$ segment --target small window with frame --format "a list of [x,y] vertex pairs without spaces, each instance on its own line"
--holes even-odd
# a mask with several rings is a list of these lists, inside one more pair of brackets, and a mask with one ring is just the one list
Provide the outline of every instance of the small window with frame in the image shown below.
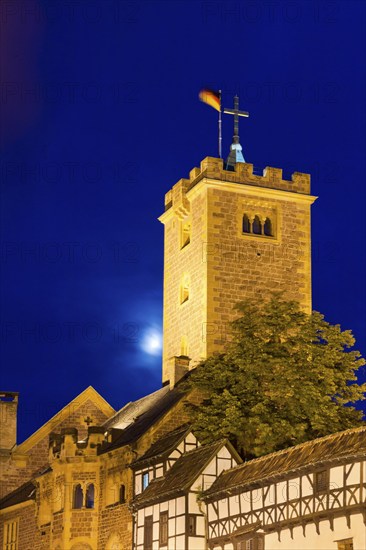
[[346,538],[348,539],[344,539],[336,541],[337,543],[337,550],[353,550],[353,539],[351,538]]
[[142,490],[144,490],[148,487],[149,483],[149,472],[144,472],[142,476]]
[[329,471],[327,470],[322,470],[314,473],[314,492],[317,493],[323,493],[327,491],[329,487]]
[[188,517],[188,529],[187,529],[189,537],[190,536],[196,536],[197,532],[197,516],[193,514],[189,514]]
[[259,533],[257,533],[249,536],[237,542],[236,549],[237,550],[264,550],[264,535]]
[[4,542],[3,546],[4,550],[18,550],[18,542],[19,524],[18,519],[14,521],[4,522]]
[[160,513],[159,526],[159,543],[160,547],[163,546],[167,546],[168,542],[168,513],[169,512],[165,511]]
[[145,517],[144,526],[144,540],[143,549],[146,550],[152,550],[153,542],[153,516],[147,516]]

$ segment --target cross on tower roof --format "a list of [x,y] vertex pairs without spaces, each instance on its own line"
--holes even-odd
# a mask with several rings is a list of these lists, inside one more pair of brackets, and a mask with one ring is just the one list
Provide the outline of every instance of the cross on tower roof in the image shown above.
[[224,111],[225,114],[230,114],[234,115],[234,130],[233,141],[231,145],[230,153],[227,159],[226,168],[233,170],[236,163],[239,162],[245,163],[245,161],[242,152],[242,148],[239,142],[239,116],[245,117],[249,117],[249,113],[245,111],[239,111],[239,97],[236,95],[234,98],[234,108],[232,109],[225,108]]

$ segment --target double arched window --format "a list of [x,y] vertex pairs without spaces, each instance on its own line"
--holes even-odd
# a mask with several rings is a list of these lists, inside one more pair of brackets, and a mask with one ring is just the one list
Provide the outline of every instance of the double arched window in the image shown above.
[[273,225],[272,221],[269,217],[256,215],[251,215],[244,213],[242,221],[242,234],[250,234],[269,237],[274,237]]
[[95,484],[91,483],[87,485],[85,493],[85,502],[84,499],[84,490],[81,484],[74,485],[73,498],[73,509],[80,509],[84,507],[87,508],[94,508],[95,496],[95,490],[94,485]]

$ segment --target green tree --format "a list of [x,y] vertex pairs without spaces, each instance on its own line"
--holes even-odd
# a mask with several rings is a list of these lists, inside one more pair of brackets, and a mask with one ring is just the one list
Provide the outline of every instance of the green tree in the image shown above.
[[310,315],[303,312],[297,302],[284,300],[277,294],[265,301],[246,300],[237,305],[240,316],[232,324],[232,337],[225,352],[213,355],[199,365],[192,373],[188,383],[191,388],[198,388],[206,397],[200,406],[191,405],[195,430],[205,442],[224,437],[228,437],[245,457],[258,456],[358,425],[362,422],[362,412],[345,405],[365,398],[366,384],[357,384],[356,370],[366,363],[358,351],[352,350],[355,340],[350,330],[342,331],[339,325],[330,325],[319,312],[314,312]]

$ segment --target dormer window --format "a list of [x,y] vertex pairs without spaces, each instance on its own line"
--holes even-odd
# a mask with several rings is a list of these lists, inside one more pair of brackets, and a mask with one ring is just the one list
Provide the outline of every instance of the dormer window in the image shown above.
[[142,490],[144,490],[148,487],[149,483],[149,472],[145,472],[142,476]]

